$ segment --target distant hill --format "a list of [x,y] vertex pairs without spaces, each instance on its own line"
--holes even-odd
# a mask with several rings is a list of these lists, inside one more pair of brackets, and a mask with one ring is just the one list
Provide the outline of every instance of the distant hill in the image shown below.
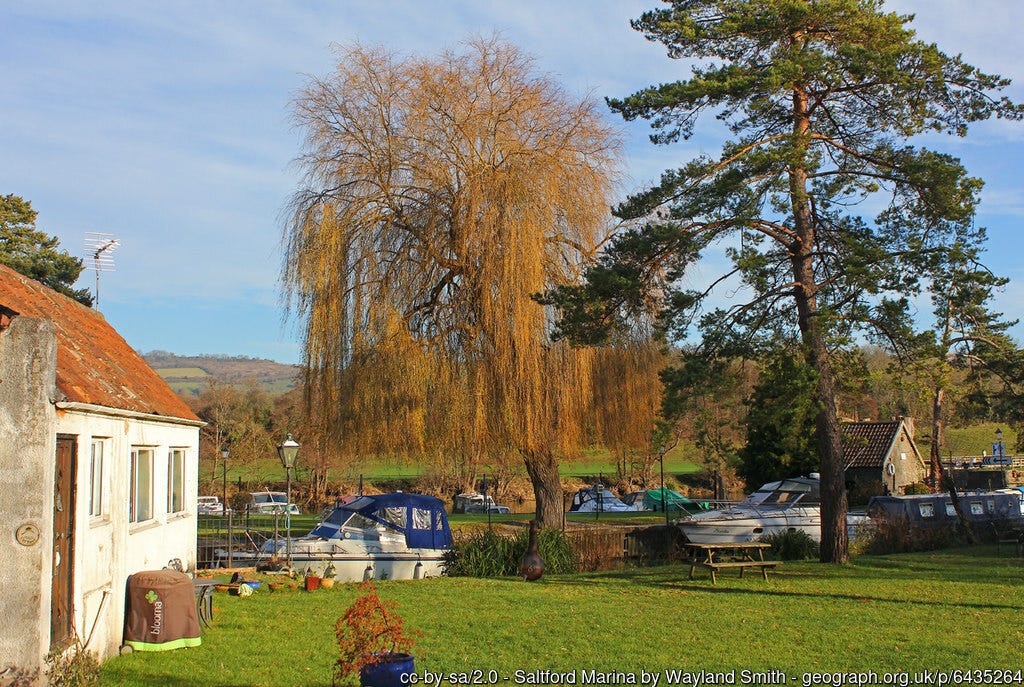
[[211,379],[223,384],[242,386],[253,381],[270,393],[282,393],[296,387],[300,370],[298,366],[284,364],[269,360],[238,356],[217,355],[179,356],[169,352],[159,350],[141,354],[147,362],[179,395],[198,394]]

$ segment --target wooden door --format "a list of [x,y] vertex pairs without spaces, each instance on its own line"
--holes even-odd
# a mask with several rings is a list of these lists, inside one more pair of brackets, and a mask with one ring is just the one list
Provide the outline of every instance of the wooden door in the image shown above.
[[75,507],[77,463],[77,442],[74,436],[58,435],[54,475],[53,552],[51,602],[51,647],[62,647],[68,644],[72,638],[74,613],[73,598]]

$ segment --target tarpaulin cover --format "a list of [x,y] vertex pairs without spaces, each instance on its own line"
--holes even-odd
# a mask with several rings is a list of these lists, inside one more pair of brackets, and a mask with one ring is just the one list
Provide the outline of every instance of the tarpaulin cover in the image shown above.
[[165,651],[185,647],[199,646],[201,642],[193,580],[183,573],[167,569],[157,571],[145,571],[131,575],[128,579],[124,638],[126,644],[136,651]]
[[[670,511],[676,510],[694,513],[707,508],[705,505],[682,495],[670,489],[664,489],[664,499],[665,507]],[[663,511],[663,498],[661,489],[652,489],[647,491],[644,497],[644,506],[650,510]]]

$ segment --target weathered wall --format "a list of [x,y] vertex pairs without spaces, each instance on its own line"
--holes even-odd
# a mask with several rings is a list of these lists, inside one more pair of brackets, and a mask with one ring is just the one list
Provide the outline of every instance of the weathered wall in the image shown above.
[[895,473],[897,488],[897,493],[901,493],[909,485],[923,481],[927,474],[926,467],[915,451],[910,438],[906,432],[901,431],[890,458],[895,466]]
[[0,332],[0,532],[0,620],[0,674],[9,666],[30,670],[41,669],[49,647],[50,627],[50,584],[52,565],[52,526],[54,459],[56,448],[55,411],[56,340],[50,322],[15,316],[8,328]]
[[[104,659],[116,654],[122,639],[126,582],[129,575],[146,570],[157,570],[167,565],[170,559],[179,558],[187,569],[194,570],[196,558],[196,498],[198,487],[198,427],[117,415],[113,410],[109,414],[57,409],[57,432],[63,435],[75,435],[78,447],[78,473],[79,497],[76,502],[75,625],[81,639],[89,641],[88,649]],[[129,523],[131,471],[131,451],[133,447],[154,448],[153,519],[140,523]],[[168,473],[167,460],[172,447],[186,450],[185,512],[167,513]],[[91,516],[88,511],[90,481],[89,458],[93,438],[102,440],[105,445],[102,515]]]

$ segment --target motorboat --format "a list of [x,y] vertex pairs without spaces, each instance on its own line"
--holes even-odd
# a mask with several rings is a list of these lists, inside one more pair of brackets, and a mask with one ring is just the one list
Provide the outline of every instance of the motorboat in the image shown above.
[[290,558],[293,568],[321,576],[329,564],[334,569],[337,581],[342,582],[375,579],[416,579],[440,575],[443,570],[443,555],[452,546],[452,537],[443,502],[431,496],[398,492],[371,496],[360,496],[348,502],[338,501],[329,515],[303,537],[270,539],[261,546],[258,553],[235,554],[235,558],[248,557],[257,565],[272,558],[282,562]]
[[597,484],[592,487],[578,490],[574,496],[569,512],[630,512],[640,509],[632,505],[627,505],[602,484]]
[[453,501],[453,513],[478,514],[509,514],[511,511],[509,507],[502,505],[498,505],[490,495],[485,495],[475,492],[466,492],[456,495]]
[[287,496],[285,492],[272,491],[250,492],[250,500],[247,506],[248,512],[254,514],[286,514],[297,515],[302,514],[296,504],[288,502]]
[[[734,502],[713,502],[716,508],[684,517],[674,521],[691,543],[725,543],[754,541],[764,536],[793,530],[804,532],[815,541],[821,541],[820,479],[816,473],[806,477],[791,478],[765,484],[742,501]],[[851,512],[847,517],[848,531],[852,537],[857,528],[868,524],[867,514]]]

